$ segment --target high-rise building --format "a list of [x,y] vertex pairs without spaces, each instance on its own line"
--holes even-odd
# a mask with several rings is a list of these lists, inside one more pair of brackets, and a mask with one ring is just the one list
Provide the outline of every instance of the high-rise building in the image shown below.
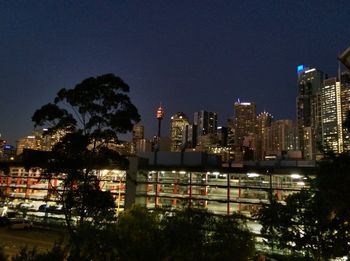
[[170,150],[173,151],[181,151],[184,147],[186,144],[183,143],[183,138],[185,127],[185,126],[189,125],[189,123],[188,119],[185,114],[181,112],[177,112],[176,114],[171,117],[170,126],[170,133],[171,143]]
[[256,151],[256,155],[258,160],[264,160],[266,155],[267,149],[268,129],[271,125],[273,118],[273,116],[269,113],[265,111],[264,111],[257,116],[257,142],[256,147],[257,145]]
[[144,126],[139,124],[135,124],[133,127],[132,134],[132,139],[134,143],[138,141],[139,140],[144,139]]
[[234,143],[235,151],[235,161],[239,161],[243,160],[245,152],[251,154],[251,150],[256,150],[256,148],[251,147],[247,147],[247,143],[249,145],[249,143],[243,141],[247,140],[252,141],[252,135],[256,133],[256,107],[255,103],[251,102],[242,102],[238,101],[234,103],[234,127],[235,139]]
[[[286,153],[290,151],[296,151],[296,129],[294,124],[292,120],[278,120],[271,122],[271,126],[267,128],[267,155],[272,155],[281,156]],[[309,139],[305,139],[305,143],[309,144]]]
[[194,113],[194,126],[195,124],[197,126],[197,130],[198,136],[201,136],[209,134],[215,134],[217,127],[217,113],[213,112],[210,112],[202,110]]
[[322,121],[322,146],[325,151],[329,151],[330,150],[336,153],[340,153],[343,152],[343,129],[342,122],[341,93],[341,86],[340,81],[338,81],[336,77],[334,77],[324,81],[324,85],[321,90],[320,93],[322,105],[321,109],[322,115],[321,117]]
[[132,134],[132,154],[138,153],[139,152],[143,152],[146,148],[147,147],[143,145],[147,143],[144,140],[144,126],[139,124],[135,124],[133,127]]
[[[298,79],[297,80],[298,87],[297,104],[297,123],[298,127],[299,147],[302,153],[304,159],[315,159],[316,155],[316,145],[320,140],[322,128],[321,130],[321,107],[320,100],[318,93],[322,86],[323,82],[327,77],[325,73],[315,68],[304,67],[304,65],[299,65],[297,68]],[[306,153],[307,148],[310,144],[305,143],[305,138],[304,140],[306,130],[311,136],[312,145],[312,150],[311,154]]]
[[197,127],[196,125],[190,124],[185,126],[184,127],[182,140],[182,144],[186,144],[186,148],[195,148],[197,143],[196,141],[197,139],[197,130],[196,132]]
[[24,148],[30,149],[46,151],[50,151],[57,142],[59,142],[62,137],[66,134],[65,131],[59,131],[51,135],[47,134],[47,129],[42,129],[44,130],[40,130],[34,131],[32,135],[22,138],[17,141],[17,149],[16,154],[19,155],[22,153]]
[[[347,115],[350,109],[350,73],[348,72],[343,72],[341,75],[341,102],[342,118],[342,122],[344,123],[347,117]],[[345,152],[350,152],[350,130],[343,128],[343,148]]]
[[226,147],[227,146],[228,134],[228,128],[223,126],[219,126],[217,127],[217,131],[216,133],[218,145],[222,147]]

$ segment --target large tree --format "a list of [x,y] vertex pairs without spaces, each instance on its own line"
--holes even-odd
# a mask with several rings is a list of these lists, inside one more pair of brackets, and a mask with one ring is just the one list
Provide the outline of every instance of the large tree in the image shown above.
[[262,234],[266,237],[266,241],[270,246],[282,249],[288,249],[295,253],[317,260],[327,260],[335,257],[350,256],[350,229],[349,220],[350,216],[349,207],[350,194],[348,189],[350,184],[350,156],[344,154],[340,155],[328,154],[320,164],[319,171],[311,187],[291,195],[287,197],[284,203],[278,202],[273,199],[271,204],[265,206],[260,210],[259,215],[260,222],[262,226]]
[[59,175],[64,177],[63,187],[59,195],[62,201],[66,218],[67,226],[75,243],[79,246],[79,238],[76,233],[81,226],[85,227],[90,226],[103,228],[105,224],[112,220],[114,216],[114,201],[111,194],[107,192],[102,192],[99,188],[99,181],[95,174],[98,169],[107,167],[126,166],[128,162],[110,147],[119,142],[118,135],[132,130],[132,126],[141,119],[137,109],[132,103],[128,95],[129,87],[122,79],[112,74],[106,74],[100,76],[87,78],[72,89],[61,89],[52,103],[48,103],[36,111],[32,117],[36,127],[47,128],[46,135],[52,135],[61,136],[60,140],[53,148],[44,171],[45,178],[49,179],[54,175]]
[[190,261],[195,260],[250,260],[254,257],[255,251],[253,236],[248,230],[244,221],[241,216],[217,216],[205,210],[189,208],[175,210],[165,209],[158,209],[151,212],[144,208],[136,206],[122,213],[116,224],[117,241],[114,245],[118,247],[119,260],[186,260]]

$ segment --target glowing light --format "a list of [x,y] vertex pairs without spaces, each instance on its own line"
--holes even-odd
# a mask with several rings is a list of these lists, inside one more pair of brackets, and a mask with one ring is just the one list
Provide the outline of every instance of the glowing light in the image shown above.
[[302,64],[303,65],[298,65],[297,67],[297,71],[298,73],[304,70],[304,65]]
[[314,68],[306,71],[305,72],[305,73],[309,73],[317,70]]
[[293,179],[300,179],[302,176],[298,174],[292,174],[289,176]]
[[256,173],[247,173],[247,176],[250,177],[259,177],[260,175]]
[[161,120],[162,118],[163,120],[164,115],[164,111],[162,107],[160,106],[157,111],[156,114],[156,118]]

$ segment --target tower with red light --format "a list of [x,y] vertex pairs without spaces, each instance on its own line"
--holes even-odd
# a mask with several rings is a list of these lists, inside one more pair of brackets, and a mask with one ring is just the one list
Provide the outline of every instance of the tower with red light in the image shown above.
[[156,113],[156,117],[158,121],[158,132],[157,136],[159,140],[161,133],[161,122],[164,116],[164,111],[161,104],[160,104],[159,108],[158,108]]

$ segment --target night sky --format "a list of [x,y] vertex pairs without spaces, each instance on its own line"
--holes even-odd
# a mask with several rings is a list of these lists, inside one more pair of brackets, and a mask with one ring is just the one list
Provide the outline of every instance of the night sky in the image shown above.
[[273,114],[275,119],[295,119],[296,77],[296,66],[302,63],[323,70],[331,76],[335,75],[338,67],[337,56],[350,45],[350,1],[286,1],[253,0],[239,1],[89,1],[11,1],[0,1],[0,133],[13,145],[18,138],[31,134],[34,128],[30,118],[35,110],[52,100],[59,89],[72,87],[87,77],[110,73],[116,74],[130,85],[130,97],[139,110],[148,138],[156,134],[157,124],[154,113],[161,101],[167,114],[163,122],[163,136],[167,135],[170,116],[178,111],[184,112],[192,121],[194,112],[202,109],[218,112],[220,124],[225,124],[226,119],[233,116],[233,104],[237,99],[256,102],[258,112],[265,110]]

